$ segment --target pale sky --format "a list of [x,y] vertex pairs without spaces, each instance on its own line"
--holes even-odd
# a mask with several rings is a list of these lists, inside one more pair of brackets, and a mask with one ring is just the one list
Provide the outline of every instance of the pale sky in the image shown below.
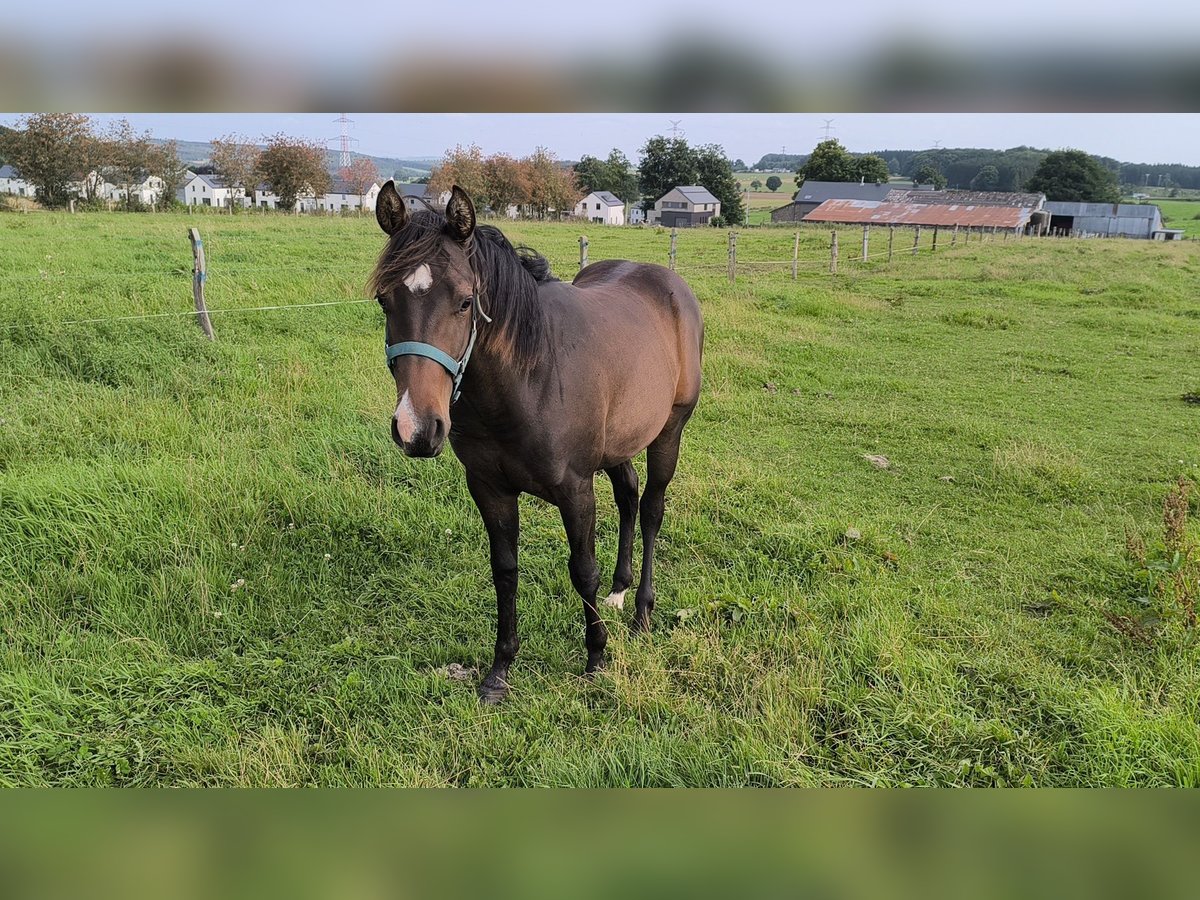
[[[669,134],[672,120],[680,120],[681,133],[692,143],[719,143],[731,158],[741,158],[751,165],[767,152],[807,153],[824,135],[825,118],[833,120],[830,132],[852,151],[946,147],[983,147],[1001,149],[1022,145],[1054,149],[1072,147],[1127,162],[1200,164],[1200,114],[952,113],[830,113],[662,114],[621,113],[481,114],[467,113],[417,114],[350,113],[355,150],[373,155],[395,157],[436,157],[456,143],[478,143],[484,151],[525,155],[542,143],[564,159],[578,159],[583,153],[604,157],[613,146],[622,149],[634,162],[644,140],[658,133]],[[337,113],[299,114],[132,113],[127,116],[136,129],[150,129],[155,137],[205,141],[233,131],[255,138],[279,131],[337,146]],[[121,114],[100,114],[95,117],[103,124]],[[0,119],[9,124],[17,117],[7,114]]]

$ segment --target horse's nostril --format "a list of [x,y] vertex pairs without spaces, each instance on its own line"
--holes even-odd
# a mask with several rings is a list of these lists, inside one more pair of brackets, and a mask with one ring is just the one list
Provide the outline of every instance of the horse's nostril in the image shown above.
[[431,438],[431,443],[435,446],[439,445],[445,438],[446,434],[446,422],[441,416],[434,416],[433,431]]

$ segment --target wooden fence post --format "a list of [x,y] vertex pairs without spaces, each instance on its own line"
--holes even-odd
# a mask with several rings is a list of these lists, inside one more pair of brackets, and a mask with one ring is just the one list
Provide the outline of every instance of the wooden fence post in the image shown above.
[[580,255],[580,259],[579,268],[582,269],[588,264],[588,238],[584,235],[580,235],[579,239]]
[[736,254],[737,232],[730,231],[728,238],[729,250],[728,273],[729,283],[734,284],[736,280]]
[[795,234],[792,267],[792,277],[794,281],[798,279],[798,251],[800,239],[800,233],[798,230]]
[[939,231],[939,225],[934,225],[933,230],[931,252],[936,252],[937,248],[938,239]]
[[206,263],[203,245],[198,229],[192,227],[188,232],[194,258],[193,279],[193,293],[198,323],[210,341],[215,339],[204,297],[204,286],[206,279]]
[[670,236],[669,263],[669,267],[673,272],[676,268],[677,238],[677,229],[673,226]]
[[69,209],[71,214],[75,214],[75,199],[69,199]]
[[916,225],[914,231],[914,240],[911,253],[915,256],[918,252],[921,229],[921,225]]
[[952,236],[952,240],[951,244],[952,248],[957,245],[959,229],[959,225],[956,223],[953,230]]
[[831,239],[831,250],[830,275],[836,275],[837,271],[838,253],[838,235],[836,230],[833,229]]
[[870,225],[865,223],[863,227],[862,246],[862,262],[866,262],[868,259],[869,237]]
[[888,262],[891,263],[893,256],[893,246],[895,229],[893,225],[889,225],[888,254]]

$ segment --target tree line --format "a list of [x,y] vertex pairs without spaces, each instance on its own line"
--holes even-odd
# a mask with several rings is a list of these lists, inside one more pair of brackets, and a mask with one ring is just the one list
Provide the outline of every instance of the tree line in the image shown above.
[[[175,141],[156,142],[149,131],[137,132],[126,119],[118,120],[102,131],[88,115],[72,113],[41,113],[23,117],[16,128],[0,130],[0,158],[34,186],[39,203],[51,208],[63,207],[76,198],[86,206],[105,202],[100,193],[106,181],[122,191],[121,206],[132,210],[144,206],[137,189],[152,176],[162,180],[157,202],[164,207],[174,206],[189,168],[181,161]],[[325,162],[325,149],[321,144],[280,134],[264,137],[265,146],[260,146],[239,135],[227,135],[212,142],[211,170],[222,177],[228,186],[249,196],[261,183],[276,194],[282,207],[291,208],[301,194],[324,194],[332,184]],[[370,160],[360,159],[340,174],[360,194],[378,177]]]
[[539,219],[547,216],[550,210],[563,211],[572,209],[585,194],[608,190],[627,203],[640,201],[643,210],[651,210],[656,200],[678,185],[703,185],[721,202],[721,217],[715,224],[743,224],[746,218],[740,189],[733,175],[733,165],[719,145],[690,146],[685,139],[657,136],[649,139],[641,149],[641,159],[636,168],[619,149],[614,148],[605,159],[585,154],[575,165],[560,162],[548,148],[538,147],[533,154],[518,159],[502,153],[487,155],[476,144],[458,145],[447,151],[428,179],[430,192],[436,196],[456,183],[470,194],[484,210],[500,216],[512,205]]

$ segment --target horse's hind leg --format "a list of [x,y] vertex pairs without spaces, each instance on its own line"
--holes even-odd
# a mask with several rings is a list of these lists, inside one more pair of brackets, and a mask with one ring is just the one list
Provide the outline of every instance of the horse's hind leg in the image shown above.
[[634,631],[649,630],[651,614],[655,600],[653,556],[655,541],[663,520],[666,489],[676,471],[683,428],[691,414],[691,408],[678,408],[659,436],[647,447],[647,481],[640,505],[643,552],[641,575],[636,595],[636,608],[631,627]]
[[611,592],[605,600],[606,604],[622,610],[626,592],[632,582],[632,553],[638,502],[638,477],[631,460],[623,464],[605,470],[612,483],[614,499],[619,511],[619,545]]

